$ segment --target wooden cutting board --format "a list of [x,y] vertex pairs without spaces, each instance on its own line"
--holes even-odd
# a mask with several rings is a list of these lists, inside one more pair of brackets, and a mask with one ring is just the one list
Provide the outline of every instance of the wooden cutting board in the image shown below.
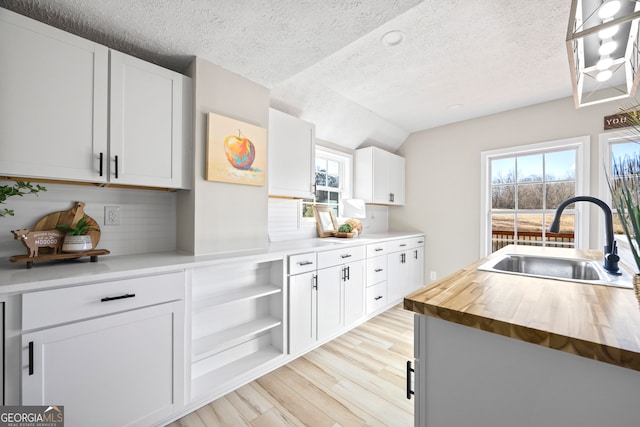
[[38,220],[33,229],[33,231],[42,231],[55,229],[57,226],[64,225],[75,226],[80,219],[84,216],[86,217],[90,227],[96,230],[88,233],[92,241],[92,249],[95,249],[100,239],[100,228],[95,220],[84,213],[85,202],[77,201],[71,209],[63,211],[59,211],[46,215],[39,220]]

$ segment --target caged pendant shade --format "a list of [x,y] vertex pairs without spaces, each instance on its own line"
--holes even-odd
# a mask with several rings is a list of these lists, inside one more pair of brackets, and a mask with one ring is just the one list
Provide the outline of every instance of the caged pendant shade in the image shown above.
[[638,68],[640,64],[640,49],[638,45],[640,13],[640,2],[632,0],[572,0],[570,16],[566,41],[569,59],[574,98],[576,108],[634,96],[640,76]]

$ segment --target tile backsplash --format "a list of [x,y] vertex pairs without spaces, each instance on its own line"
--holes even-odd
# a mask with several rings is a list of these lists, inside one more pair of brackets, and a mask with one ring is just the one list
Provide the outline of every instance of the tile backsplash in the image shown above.
[[[176,192],[113,188],[77,185],[43,184],[48,190],[37,195],[26,195],[22,197],[11,197],[1,206],[15,210],[15,216],[6,216],[0,219],[0,257],[5,259],[13,255],[27,254],[26,249],[20,242],[14,240],[11,230],[22,228],[31,229],[40,218],[53,212],[70,209],[76,201],[86,202],[84,212],[97,222],[101,230],[101,240],[96,248],[107,249],[114,255],[124,255],[140,253],[172,251],[176,250]],[[104,225],[104,206],[119,206],[120,225]],[[0,181],[0,185],[12,184],[12,181]]]

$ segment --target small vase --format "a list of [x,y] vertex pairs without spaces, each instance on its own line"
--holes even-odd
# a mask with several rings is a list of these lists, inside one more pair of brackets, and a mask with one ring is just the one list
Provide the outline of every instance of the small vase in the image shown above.
[[639,304],[640,306],[640,274],[635,274],[633,277],[633,282],[635,294]]
[[62,249],[63,252],[81,252],[91,250],[93,245],[90,235],[67,235],[64,239]]

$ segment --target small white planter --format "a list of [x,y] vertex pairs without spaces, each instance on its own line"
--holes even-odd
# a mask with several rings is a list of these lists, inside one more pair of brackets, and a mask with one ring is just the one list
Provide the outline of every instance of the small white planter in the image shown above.
[[92,241],[90,235],[67,235],[64,239],[62,249],[63,252],[78,252],[87,251],[92,249]]

